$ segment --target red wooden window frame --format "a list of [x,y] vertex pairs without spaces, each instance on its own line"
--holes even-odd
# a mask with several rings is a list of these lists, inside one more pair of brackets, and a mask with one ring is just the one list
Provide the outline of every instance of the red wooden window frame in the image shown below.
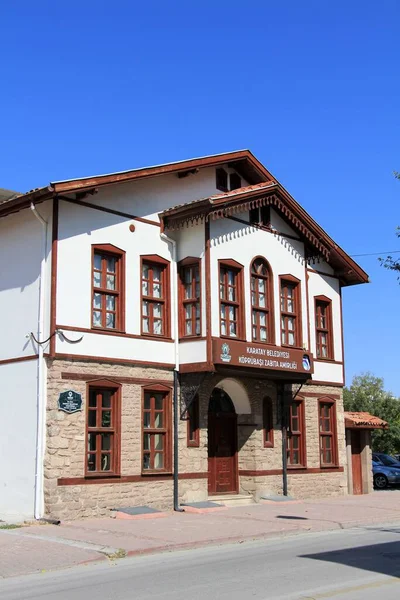
[[[147,337],[162,338],[166,338],[170,336],[170,317],[169,313],[170,299],[169,266],[169,262],[158,255],[141,256],[141,334]],[[160,286],[160,297],[154,295],[154,287],[158,282]],[[155,333],[155,322],[161,322],[161,333]],[[155,305],[161,305],[160,315],[155,315]],[[159,280],[154,279],[155,268],[159,270]],[[145,330],[144,321],[148,319],[148,331]],[[144,277],[144,270],[145,266],[148,270],[148,277]],[[148,285],[147,294],[144,293],[145,285]],[[147,315],[145,312],[145,302],[147,305]]]
[[[219,262],[219,292],[220,314],[220,338],[242,339],[244,332],[244,320],[243,313],[244,309],[243,292],[243,265],[231,259],[227,259]],[[230,328],[232,323],[236,325],[235,335],[230,334]],[[235,318],[231,320],[230,315],[230,309],[235,310]],[[233,290],[233,299],[229,298],[230,290]],[[232,274],[234,281],[230,280],[230,273]],[[225,334],[223,331],[223,323],[225,323]]]
[[[125,252],[110,244],[92,245],[92,281],[91,285],[92,289],[91,300],[91,325],[92,329],[98,329],[114,331],[124,331],[125,323],[125,300],[124,296],[125,278]],[[113,327],[107,326],[107,315],[114,315],[115,322]],[[115,261],[115,271],[108,271],[108,260],[111,259]],[[114,278],[114,289],[107,288],[107,278]],[[101,324],[94,324],[94,313],[100,313]],[[107,307],[108,297],[113,298],[114,304],[114,310]],[[95,278],[99,276],[100,282],[100,286],[95,285]],[[94,302],[97,295],[100,299],[100,306]],[[98,265],[98,256],[100,259],[100,265]]]
[[250,223],[264,227],[271,228],[271,209],[269,205],[265,205],[260,207],[256,207],[249,210],[249,219]]
[[[293,468],[306,467],[306,456],[305,433],[305,404],[304,399],[296,399],[290,404],[289,411],[289,422],[287,446],[288,467]],[[298,455],[297,461],[295,458],[296,451]],[[297,429],[295,425],[297,419]]]
[[[320,462],[321,468],[328,467],[337,466],[338,462],[337,434],[336,431],[336,405],[335,401],[329,398],[320,398],[318,402],[319,426],[320,454]],[[331,460],[329,460],[329,451],[330,455]]]
[[[171,424],[171,389],[165,386],[159,385],[153,385],[155,386],[143,388],[142,411],[142,434],[141,438],[142,450],[142,474],[167,473],[171,473],[172,463],[171,451],[172,447]],[[163,455],[162,466],[158,467],[156,464],[157,460],[156,455]],[[161,436],[163,442],[161,446],[157,446],[156,436]],[[161,403],[156,401],[161,399]],[[145,468],[145,464],[150,465]]]
[[[302,318],[301,307],[301,293],[300,280],[290,275],[280,276],[280,310],[281,318],[280,322],[281,332],[281,346],[300,348],[302,345],[301,341],[302,335],[302,326],[301,322]],[[289,343],[289,334],[293,332],[293,344]],[[293,329],[289,329],[289,319],[293,319]],[[292,312],[289,308],[289,300],[292,300]],[[288,292],[290,288],[293,293],[290,299]]]
[[[85,473],[86,477],[105,477],[116,476],[120,474],[120,431],[121,409],[121,386],[117,383],[105,380],[91,381],[87,386],[86,434]],[[104,444],[108,448],[103,448],[103,441],[109,435],[109,444]],[[102,468],[107,465],[107,455],[109,459],[109,469]],[[110,405],[104,407],[104,399],[108,397],[105,403]],[[91,464],[95,465],[93,469],[89,468]],[[93,456],[94,462],[89,459]]]
[[[201,336],[202,326],[202,322],[201,313],[202,309],[201,298],[201,263],[199,258],[187,258],[180,262],[178,266],[179,272],[179,303],[180,307],[179,332],[180,337],[190,338],[191,337],[195,338]],[[189,308],[190,312],[190,316],[188,319],[185,311]],[[186,293],[189,288],[192,295],[185,297]],[[190,322],[191,332],[187,333]],[[188,274],[190,281],[187,281]]]
[[[250,290],[252,311],[251,315],[252,323],[252,340],[261,343],[274,344],[275,340],[274,331],[273,308],[273,291],[272,272],[268,261],[263,257],[259,257],[254,258],[251,264],[250,271],[250,277],[251,285]],[[265,300],[265,305],[260,304],[260,291],[258,283],[259,279],[265,282],[264,292]],[[261,315],[264,315],[265,321],[266,337],[265,341],[261,339]],[[267,276],[257,272],[262,266],[266,268]]]
[[[334,360],[333,341],[332,314],[332,301],[324,296],[317,296],[315,299],[315,326],[316,348],[316,356],[318,360]],[[323,355],[325,348],[325,356]]]
[[273,415],[273,403],[271,397],[265,397],[263,400],[263,443],[265,448],[270,448],[274,447],[274,438]]
[[200,443],[199,416],[199,398],[200,397],[196,396],[190,405],[187,411],[187,447],[199,447]]

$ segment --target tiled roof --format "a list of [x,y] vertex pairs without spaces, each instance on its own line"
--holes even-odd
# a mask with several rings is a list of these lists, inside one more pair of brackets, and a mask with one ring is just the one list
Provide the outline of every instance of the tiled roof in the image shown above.
[[367,412],[344,412],[345,420],[345,427],[349,428],[370,429],[384,429],[388,427],[388,423],[378,417],[374,416]]
[[204,203],[208,201],[211,204],[216,204],[220,200],[240,198],[241,195],[253,191],[261,191],[275,185],[277,183],[274,181],[270,181],[252,185],[250,185],[235,189],[230,191],[212,195],[206,198],[198,199],[189,202],[176,205],[167,209],[161,213],[163,216],[175,211],[178,209],[191,206],[195,206],[198,204]]
[[13,191],[2,188],[0,188],[0,204],[1,204],[10,200],[13,198],[18,196],[20,194],[17,192]]

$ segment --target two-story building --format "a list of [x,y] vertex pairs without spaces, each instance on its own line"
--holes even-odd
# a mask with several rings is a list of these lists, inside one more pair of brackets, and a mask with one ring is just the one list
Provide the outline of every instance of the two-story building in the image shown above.
[[186,503],[243,494],[255,499],[284,492],[299,498],[347,494],[346,453],[342,395],[344,368],[341,288],[369,281],[367,275],[327,234],[248,150],[123,172],[60,182],[0,202],[0,244],[3,261],[0,296],[3,324],[0,363],[3,398],[1,405],[3,432],[1,447],[7,464],[1,473],[0,514],[44,515],[57,518],[104,515],[112,508],[144,505],[165,510]]

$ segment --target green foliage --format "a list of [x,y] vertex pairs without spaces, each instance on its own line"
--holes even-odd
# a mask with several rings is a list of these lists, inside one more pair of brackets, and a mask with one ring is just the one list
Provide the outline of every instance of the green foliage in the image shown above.
[[[394,259],[389,255],[385,258],[379,258],[378,260],[383,267],[389,270],[395,271],[400,273],[400,259]],[[400,181],[400,172],[394,171],[394,177]],[[400,227],[397,227],[396,232],[396,236],[400,239]],[[396,278],[400,281],[400,275]]]
[[372,446],[373,450],[383,452],[389,454],[400,453],[400,399],[395,397],[389,392],[384,390],[384,384],[383,379],[376,377],[369,373],[365,373],[354,377],[350,387],[344,389],[344,406],[346,411],[363,411],[368,412],[375,416],[379,417],[388,422],[390,428],[386,430],[375,430],[372,434]]

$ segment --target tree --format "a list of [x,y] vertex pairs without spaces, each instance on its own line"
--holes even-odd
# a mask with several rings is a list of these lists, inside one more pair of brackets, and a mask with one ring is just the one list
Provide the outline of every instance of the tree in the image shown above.
[[[400,259],[394,259],[390,254],[385,258],[380,258],[378,259],[382,266],[387,269],[400,273]],[[394,171],[394,177],[400,180],[400,172]],[[396,236],[400,239],[400,227],[397,227],[396,232]],[[400,275],[398,275],[398,280],[400,280]]]
[[379,451],[389,454],[400,453],[400,399],[393,396],[391,392],[385,391],[383,379],[374,376],[370,373],[364,373],[360,375],[355,376],[349,388],[344,387],[344,406],[346,411],[363,411],[368,412],[388,422],[389,428],[385,430],[374,430],[372,433],[372,449],[377,452]]

